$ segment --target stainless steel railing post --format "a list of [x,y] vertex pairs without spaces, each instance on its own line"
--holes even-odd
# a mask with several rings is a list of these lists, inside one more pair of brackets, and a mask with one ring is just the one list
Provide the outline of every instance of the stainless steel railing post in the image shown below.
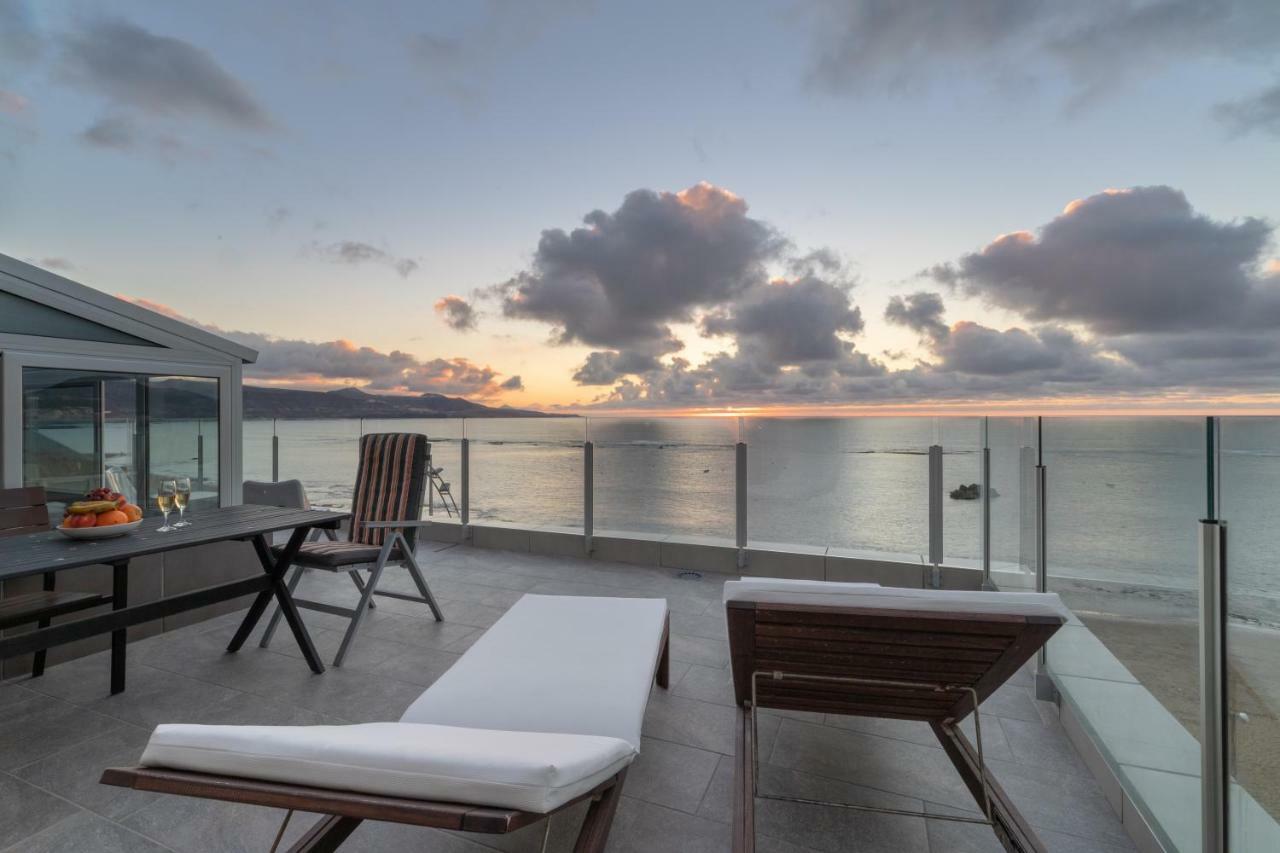
[[736,444],[735,467],[735,508],[736,530],[735,542],[738,550],[737,565],[740,570],[746,567],[747,561],[747,543],[748,539],[747,516],[748,509],[747,502],[748,491],[747,476],[747,443],[740,441]]
[[929,447],[928,462],[928,525],[929,539],[928,546],[929,562],[932,567],[932,587],[937,588],[941,586],[939,568],[944,558],[943,527],[943,449],[941,445],[936,444]]
[[989,418],[983,417],[981,425],[981,517],[982,589],[993,592],[996,588],[991,578],[991,451],[989,437]]
[[469,540],[469,512],[470,508],[469,491],[469,439],[463,437],[460,441],[460,465],[461,495],[460,518],[462,529],[462,537],[464,541]]
[[1207,417],[1206,425],[1206,516],[1199,524],[1198,555],[1200,606],[1199,616],[1202,849],[1205,853],[1225,853],[1229,848],[1230,735],[1228,709],[1228,578],[1227,523],[1221,519],[1219,418]]
[[593,550],[594,516],[594,447],[593,442],[588,440],[583,443],[583,514],[584,548],[586,554],[590,555]]
[[1227,680],[1226,605],[1227,536],[1226,523],[1207,518],[1199,523],[1200,623],[1199,627],[1201,712],[1200,718],[1203,853],[1224,853],[1228,848],[1227,794],[1229,782],[1227,767],[1229,735],[1226,707]]

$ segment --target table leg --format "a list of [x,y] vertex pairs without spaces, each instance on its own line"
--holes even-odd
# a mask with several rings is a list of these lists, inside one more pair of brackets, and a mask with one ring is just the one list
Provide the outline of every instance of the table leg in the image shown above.
[[228,652],[237,652],[248,638],[274,596],[310,668],[317,674],[324,672],[325,668],[303,623],[285,582],[284,577],[309,531],[308,527],[296,528],[279,559],[273,560],[264,535],[254,536],[253,544],[265,572],[271,577],[272,585],[260,593],[254,601],[228,647]]
[[[110,691],[113,695],[123,692],[125,688],[127,632],[126,627],[111,632],[111,664]],[[112,607],[113,611],[125,609],[128,603],[128,561],[113,564]]]

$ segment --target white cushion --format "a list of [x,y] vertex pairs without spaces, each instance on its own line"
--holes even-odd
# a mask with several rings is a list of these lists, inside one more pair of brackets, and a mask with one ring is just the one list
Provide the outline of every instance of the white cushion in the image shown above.
[[140,762],[145,765],[381,795],[502,807],[545,813],[593,789],[632,761],[637,751],[630,743],[611,737],[483,730],[411,723],[370,723],[340,726],[272,726],[160,725],[152,735]]
[[500,618],[462,657],[406,710],[401,721],[515,731],[587,734],[617,738],[638,749],[642,722],[656,668],[667,612],[666,600],[525,595]]
[[851,583],[793,579],[767,578],[760,577],[725,582],[723,589],[723,601],[752,601],[766,603],[804,603],[800,600],[806,596],[816,597],[824,601],[831,600],[832,596],[846,595],[870,588],[879,588],[877,583]]
[[[726,582],[724,592],[725,601],[750,601],[775,604],[839,605],[852,607],[925,612],[947,611],[974,614],[1060,617],[1068,621],[1071,614],[1056,593],[1038,593],[887,588],[870,585],[775,579],[753,579]],[[761,587],[762,580],[770,582]]]

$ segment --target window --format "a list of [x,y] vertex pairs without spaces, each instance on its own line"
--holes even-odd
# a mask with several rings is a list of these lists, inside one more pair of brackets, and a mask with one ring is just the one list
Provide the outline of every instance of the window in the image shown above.
[[159,481],[176,477],[192,478],[192,508],[218,505],[218,379],[29,367],[23,369],[23,482],[46,487],[51,504],[73,501],[99,485],[114,488],[148,509]]

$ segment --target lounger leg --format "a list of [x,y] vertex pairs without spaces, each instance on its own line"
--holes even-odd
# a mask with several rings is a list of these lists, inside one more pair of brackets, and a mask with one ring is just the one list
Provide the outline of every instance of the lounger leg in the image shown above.
[[[988,773],[986,777],[986,786],[990,796],[993,828],[997,837],[1009,853],[1044,853],[1044,848],[1034,832],[998,782]],[[956,725],[931,723],[932,729],[979,806],[984,803],[983,776],[974,747]]]
[[754,807],[755,803],[752,759],[754,734],[751,715],[745,707],[737,706],[737,712],[735,746],[736,756],[733,781],[732,846],[733,853],[755,853]]
[[[359,569],[348,572],[349,576],[360,593],[363,594],[365,588],[365,584],[360,577]],[[370,598],[369,605],[369,609],[376,609],[376,602]]]
[[394,537],[389,537],[384,544],[352,616],[348,627],[333,662],[333,666],[340,667],[354,638],[383,572],[394,542]]
[[398,533],[396,535],[400,542],[401,549],[405,556],[404,562],[422,597],[426,602],[431,610],[436,621],[445,621],[440,608],[419,568],[412,550],[403,536]]
[[574,853],[603,853],[617,808],[619,804],[626,773],[625,769],[618,774],[614,784],[603,792],[600,797],[592,802],[588,810],[574,848]]
[[659,687],[666,689],[670,687],[670,617],[668,613],[664,626],[661,650],[656,676],[656,682]]
[[[281,609],[277,603],[262,636],[259,644],[261,648],[268,648],[270,642],[283,614]],[[296,566],[287,584],[291,596],[298,585],[305,570],[303,566]]]
[[289,853],[330,853],[337,850],[363,821],[357,818],[337,816],[329,816],[320,820],[309,830],[289,849]]

